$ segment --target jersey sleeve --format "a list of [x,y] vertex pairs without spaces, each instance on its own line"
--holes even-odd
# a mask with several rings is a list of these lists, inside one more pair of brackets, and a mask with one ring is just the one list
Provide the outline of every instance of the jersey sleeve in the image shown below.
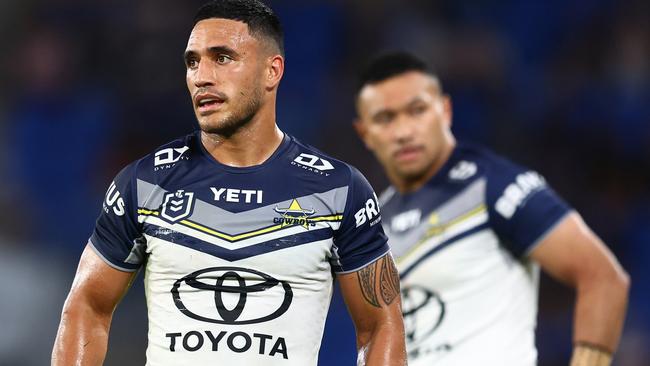
[[490,224],[505,246],[515,257],[524,256],[562,221],[571,209],[547,184],[544,178],[537,172],[523,168],[509,162],[503,162],[492,167],[488,177],[487,190],[486,194]]
[[387,237],[382,229],[380,211],[376,195],[368,182],[358,170],[351,168],[351,178],[348,187],[347,197],[341,226],[334,235],[334,246],[331,263],[335,273],[345,273],[354,272],[377,260],[389,251]]
[[140,229],[137,219],[137,189],[135,184],[136,178],[136,162],[125,168],[118,174],[110,185],[105,196],[102,206],[102,211],[96,222],[96,226],[90,239],[90,244],[97,254],[111,266],[119,270],[132,272],[140,268],[144,259],[144,254],[145,241]]

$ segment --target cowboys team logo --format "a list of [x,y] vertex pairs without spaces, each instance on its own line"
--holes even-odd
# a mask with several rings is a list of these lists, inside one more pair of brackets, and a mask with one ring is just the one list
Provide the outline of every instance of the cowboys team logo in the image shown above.
[[193,193],[182,190],[178,190],[175,192],[167,193],[164,197],[161,213],[161,217],[172,223],[178,221],[191,215],[193,206]]
[[274,223],[281,224],[281,227],[299,225],[303,226],[305,228],[316,225],[316,223],[309,219],[317,212],[313,208],[308,210],[302,208],[297,200],[293,199],[289,207],[285,208],[279,208],[277,205],[274,209],[274,211],[282,215],[282,217],[274,218]]

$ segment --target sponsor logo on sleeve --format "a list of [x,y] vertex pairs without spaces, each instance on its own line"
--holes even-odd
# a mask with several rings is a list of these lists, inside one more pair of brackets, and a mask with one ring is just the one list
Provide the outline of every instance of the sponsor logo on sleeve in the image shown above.
[[516,177],[514,182],[508,185],[501,196],[497,199],[495,206],[495,210],[506,219],[510,219],[519,207],[523,206],[528,199],[532,196],[532,194],[541,190],[547,185],[543,177],[534,171],[528,171],[528,172],[520,174]]
[[320,175],[329,176],[330,174],[326,172],[334,169],[334,166],[327,160],[314,155],[305,153],[302,153],[292,161],[291,165],[297,166]]
[[357,228],[366,223],[366,222],[370,222],[370,226],[373,226],[378,223],[381,219],[377,196],[373,193],[374,197],[369,199],[365,202],[364,207],[360,209],[356,212],[354,216],[356,221],[356,226]]
[[125,203],[120,193],[117,189],[115,182],[113,181],[110,186],[105,196],[103,207],[104,211],[107,213],[112,209],[115,215],[119,216],[123,216],[125,213]]

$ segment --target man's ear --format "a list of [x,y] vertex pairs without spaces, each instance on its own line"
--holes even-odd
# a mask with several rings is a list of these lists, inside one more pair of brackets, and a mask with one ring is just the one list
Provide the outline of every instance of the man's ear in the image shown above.
[[354,129],[356,132],[358,136],[362,141],[366,147],[366,148],[371,149],[366,140],[367,132],[367,126],[361,121],[359,117],[358,117],[354,119],[353,124]]
[[443,97],[443,106],[445,121],[448,126],[449,129],[451,129],[452,125],[453,116],[452,103],[451,99],[448,94],[447,96],[446,93]]
[[271,89],[277,88],[279,83],[282,78],[284,71],[284,58],[278,54],[268,58],[267,62],[266,82],[266,88]]

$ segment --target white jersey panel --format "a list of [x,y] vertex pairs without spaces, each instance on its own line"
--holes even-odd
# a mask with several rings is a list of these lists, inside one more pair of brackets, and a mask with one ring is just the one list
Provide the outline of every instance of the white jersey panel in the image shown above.
[[[409,365],[534,365],[536,358],[533,335],[535,326],[538,279],[538,269],[532,264],[524,266],[513,263],[511,255],[498,246],[498,239],[488,228],[458,241],[453,245],[424,260],[402,280],[403,304],[409,356]],[[396,258],[399,271],[405,270],[402,258]]]
[[[219,361],[229,365],[248,365],[256,363],[266,365],[296,365],[315,364],[332,290],[331,264],[325,259],[332,241],[326,240],[257,256],[240,261],[230,262],[155,238],[148,238],[149,259],[146,266],[145,279],[150,326],[146,365],[211,365],[217,352]],[[195,268],[203,268],[202,272],[195,276],[190,275]],[[287,262],[286,257],[300,258],[300,260]],[[256,268],[264,268],[264,272],[257,271]],[[173,268],[167,263],[176,263]]]

